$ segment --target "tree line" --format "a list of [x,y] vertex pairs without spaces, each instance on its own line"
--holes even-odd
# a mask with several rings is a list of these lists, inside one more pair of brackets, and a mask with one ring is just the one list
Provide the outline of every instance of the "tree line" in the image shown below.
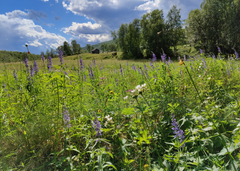
[[201,4],[200,9],[195,9],[190,12],[186,21],[186,32],[189,42],[197,49],[202,49],[204,53],[211,54],[211,53],[218,54],[220,49],[222,54],[232,54],[236,51],[240,51],[240,0],[204,0]]
[[175,6],[173,6],[168,13],[166,20],[164,19],[163,10],[156,9],[149,13],[144,14],[141,19],[134,19],[131,23],[127,24],[122,24],[118,30],[119,31],[112,31],[111,34],[113,38],[117,43],[118,47],[122,50],[122,58],[127,59],[127,58],[131,59],[135,59],[147,57],[152,57],[152,53],[155,53],[156,56],[159,57],[165,54],[173,56],[173,55],[177,56],[176,51],[177,53],[177,45],[184,43],[184,31],[182,28],[182,23],[181,19],[180,10]]

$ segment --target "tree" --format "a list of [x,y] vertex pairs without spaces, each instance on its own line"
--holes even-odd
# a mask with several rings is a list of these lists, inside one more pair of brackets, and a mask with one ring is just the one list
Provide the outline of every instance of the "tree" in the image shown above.
[[87,45],[87,49],[88,53],[91,53],[92,49],[92,48],[91,44],[87,44],[86,47]]
[[69,43],[66,41],[64,41],[63,47],[64,53],[65,55],[69,56],[73,53],[72,52],[70,48]]
[[117,51],[117,45],[113,43],[112,43],[108,45],[108,48],[110,52]]
[[197,49],[204,49],[205,53],[209,53],[212,52],[216,54],[218,53],[217,47],[220,47],[223,53],[233,53],[233,48],[235,49],[239,48],[240,44],[240,38],[239,40],[240,34],[240,2],[232,0],[204,0],[201,5],[201,9],[192,10],[189,14],[186,24],[187,24],[186,28],[189,40]]
[[125,37],[126,37],[128,26],[128,24],[121,24],[121,25],[117,33],[117,42],[119,46],[123,53],[122,52],[122,57],[124,58],[128,58],[128,45]]
[[50,52],[48,48],[46,51],[46,56],[48,57],[50,54]]
[[105,44],[102,44],[101,47],[101,51],[104,52],[105,52]]
[[165,30],[165,25],[163,15],[163,11],[161,10],[155,9],[157,10],[154,10],[150,13],[144,14],[141,21],[141,37],[142,35],[141,45],[147,55],[147,56],[152,57],[152,52],[155,53],[158,58],[160,57],[160,54],[163,54],[163,50],[165,54],[172,55],[172,52],[170,48],[170,43],[168,40],[168,35],[166,31]]
[[72,40],[71,42],[72,50],[73,54],[78,53],[80,53],[81,49],[80,44],[78,44],[76,40]]
[[182,31],[181,17],[180,13],[180,9],[176,9],[178,8],[174,5],[170,10],[168,13],[167,17],[166,28],[168,35],[168,39],[169,43],[173,48],[174,46],[174,51],[175,53],[177,49],[176,48],[177,44],[180,40],[180,39],[184,38],[184,35]]

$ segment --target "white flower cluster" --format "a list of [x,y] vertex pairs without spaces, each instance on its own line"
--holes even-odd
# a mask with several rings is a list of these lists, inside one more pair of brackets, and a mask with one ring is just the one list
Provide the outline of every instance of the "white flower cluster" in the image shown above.
[[111,122],[109,123],[113,122],[112,117],[109,116],[111,115],[106,115],[108,116],[105,116],[106,121],[105,124],[105,128],[109,122]]
[[146,83],[145,83],[141,85],[137,85],[134,90],[131,91],[131,93],[139,92],[137,93],[139,93],[145,90],[146,88]]
[[128,96],[126,96],[125,95],[124,100],[127,100],[128,98]]

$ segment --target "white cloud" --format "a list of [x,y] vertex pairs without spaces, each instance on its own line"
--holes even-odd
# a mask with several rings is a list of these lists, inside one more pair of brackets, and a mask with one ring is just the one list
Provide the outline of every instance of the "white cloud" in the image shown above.
[[58,0],[55,0],[56,3],[58,3]]
[[94,34],[105,33],[107,30],[103,28],[101,24],[97,24],[97,23],[92,24],[91,22],[85,23],[80,23],[72,22],[72,26],[71,26],[67,28],[62,28],[63,32],[67,34],[69,34],[73,36],[78,37],[78,35],[83,34]]
[[50,1],[48,0],[41,0],[45,2]]
[[102,42],[111,40],[111,35],[109,34],[81,34],[80,33],[79,38],[83,38],[87,40],[87,42]]
[[23,46],[26,42],[27,43],[31,46],[37,47],[40,46],[44,46],[48,45],[48,46],[56,48],[60,45],[62,45],[64,41],[67,41],[64,37],[48,32],[45,30],[40,26],[35,24],[32,20],[24,18],[19,18],[19,16],[14,14],[24,14],[24,12],[18,10],[8,13],[4,14],[0,14],[0,37],[4,38],[8,38],[8,40],[6,41],[1,41],[0,44],[0,48],[3,49],[8,49],[18,47],[17,49],[19,49],[22,44]]

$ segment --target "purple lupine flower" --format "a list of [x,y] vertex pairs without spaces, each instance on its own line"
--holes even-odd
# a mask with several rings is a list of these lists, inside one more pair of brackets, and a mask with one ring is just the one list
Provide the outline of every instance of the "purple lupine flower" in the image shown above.
[[92,78],[93,80],[94,76],[92,68],[90,71],[89,69],[89,74],[90,80]]
[[31,64],[30,69],[30,74],[32,78],[34,75],[34,69]]
[[195,59],[196,59],[194,55],[193,57]]
[[63,59],[63,53],[61,49],[59,49],[59,57],[61,65],[62,65],[64,60]]
[[215,60],[216,58],[216,56],[214,54],[212,58]]
[[116,75],[117,74],[117,70],[115,70]]
[[17,75],[15,71],[15,69],[13,73],[13,74],[16,81],[18,81]]
[[207,65],[207,64],[204,58],[201,58],[205,65],[204,66],[206,69]]
[[86,75],[84,75],[84,78],[86,82]]
[[120,71],[123,78],[123,70],[121,66],[121,63],[120,66]]
[[[184,131],[181,129],[180,128],[177,122],[176,121],[174,114],[172,114],[172,125],[173,127],[172,128],[174,135],[175,133],[174,138],[178,138],[178,139],[180,143],[180,144],[184,141],[185,137],[184,135]],[[184,147],[184,144],[183,145]]]
[[153,62],[150,62],[150,66],[154,69],[155,68],[152,63]]
[[192,72],[194,70],[192,65],[190,65]]
[[116,79],[115,82],[116,82],[116,86],[118,86],[118,79]]
[[217,47],[218,51],[218,53],[221,53],[221,51],[220,47]]
[[44,62],[45,59],[43,54],[42,52],[41,57],[42,61]]
[[71,127],[70,120],[70,118],[68,110],[64,107],[63,114],[64,122],[66,127],[69,128]]
[[228,68],[227,69],[228,76],[230,76],[230,72]]
[[189,54],[189,59],[191,59],[191,56]]
[[100,67],[101,72],[102,70],[101,65]]
[[52,65],[52,59],[50,55],[48,58],[48,65],[47,66],[49,71],[51,71]]
[[95,117],[93,127],[94,128],[96,132],[96,136],[98,137],[102,135],[102,134],[101,131],[102,133],[101,129],[101,125],[98,119],[96,118],[98,117]]
[[149,76],[147,71],[145,71],[145,73],[147,77],[148,80],[149,78]]
[[94,66],[96,66],[96,62],[94,58],[93,62]]
[[168,61],[170,64],[171,60],[170,57],[168,57]]
[[145,64],[144,63],[144,68],[147,72],[147,68]]
[[127,68],[128,66],[128,61],[127,63]]
[[155,54],[153,53],[152,63],[153,61],[154,63],[157,59]]
[[26,68],[30,67],[29,66],[28,62],[28,58],[27,58],[22,62],[25,64]]
[[82,70],[84,67],[82,57],[80,60],[80,69]]
[[237,51],[235,51],[235,55],[237,60],[239,57],[239,53],[238,55]]
[[67,77],[68,75],[68,74],[65,70],[64,73]]
[[163,55],[161,55],[162,62],[165,62],[166,58],[166,54],[164,52]]
[[144,75],[143,70],[141,70],[141,75]]
[[200,51],[201,55],[203,52],[201,48]]
[[186,58],[185,54],[184,56],[183,54],[184,60],[185,61],[187,61]]
[[132,69],[136,71],[136,68],[134,64],[133,63]]
[[34,61],[34,67],[35,75],[38,71],[38,68],[37,63],[38,62]]

